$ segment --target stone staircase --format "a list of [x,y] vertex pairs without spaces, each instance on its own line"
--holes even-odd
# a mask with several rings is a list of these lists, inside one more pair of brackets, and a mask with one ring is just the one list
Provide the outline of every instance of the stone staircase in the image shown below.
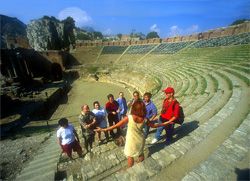
[[54,133],[46,142],[46,145],[43,145],[41,149],[33,159],[28,164],[21,172],[17,177],[16,180],[19,181],[32,181],[36,180],[39,181],[50,180],[54,180],[56,171],[57,171],[57,164],[59,160],[60,150],[58,145],[56,142],[56,137]]

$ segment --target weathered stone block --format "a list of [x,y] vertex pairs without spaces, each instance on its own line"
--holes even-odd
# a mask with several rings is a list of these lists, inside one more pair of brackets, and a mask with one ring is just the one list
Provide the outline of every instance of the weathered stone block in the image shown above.
[[142,164],[143,164],[145,169],[150,177],[154,175],[160,171],[161,169],[161,167],[158,162],[157,162],[151,157],[149,157],[143,161]]

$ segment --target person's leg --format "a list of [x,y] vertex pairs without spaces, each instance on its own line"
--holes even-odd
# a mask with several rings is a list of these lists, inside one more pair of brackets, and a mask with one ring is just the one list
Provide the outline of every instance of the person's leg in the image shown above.
[[109,139],[109,135],[107,131],[104,132],[106,140],[108,141]]
[[96,133],[98,134],[98,141],[101,142],[101,132]]
[[95,134],[91,134],[90,136],[89,134],[89,140],[88,140],[90,147],[91,151],[92,149],[92,148],[94,140]]
[[143,161],[144,159],[144,154],[142,153],[138,158],[138,163]]
[[[161,138],[161,134],[165,127],[161,126],[163,127],[158,127],[156,133],[155,134],[155,138],[158,140],[162,139]],[[162,123],[162,119],[163,118],[159,117],[158,122],[160,125]]]
[[73,151],[77,152],[78,156],[81,157],[82,157],[82,149],[78,141],[75,140],[72,144]]
[[[121,130],[118,126],[117,131],[117,136],[121,135]],[[117,118],[115,120],[115,124],[117,124],[119,122],[118,117],[117,115]]]
[[134,164],[134,158],[132,157],[128,157],[128,161],[127,159],[128,163],[128,168],[133,166]]
[[149,126],[145,124],[144,127],[144,137],[147,138],[147,135],[148,137],[150,127]]
[[88,145],[88,141],[87,136],[83,134],[84,141],[84,145],[87,152],[89,152]]
[[[113,126],[113,122],[114,122],[111,116],[108,116],[109,127]],[[110,132],[110,136],[113,137],[114,137],[115,134],[114,133],[112,129]]]
[[62,145],[63,149],[63,152],[66,153],[69,158],[72,159],[72,146],[69,144],[65,144],[67,145]]
[[170,124],[166,126],[166,144],[169,144],[171,141],[173,136],[174,128],[174,124]]

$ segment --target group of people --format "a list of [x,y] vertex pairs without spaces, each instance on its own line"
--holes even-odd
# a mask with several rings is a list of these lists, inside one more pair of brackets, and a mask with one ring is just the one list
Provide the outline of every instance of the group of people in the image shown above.
[[[81,108],[81,113],[79,116],[79,122],[81,126],[86,151],[91,151],[93,142],[94,142],[95,133],[97,133],[99,142],[101,143],[101,132],[103,132],[107,141],[108,141],[110,137],[114,137],[121,134],[121,127],[127,126],[124,152],[128,159],[128,168],[134,165],[134,157],[138,157],[138,162],[144,161],[144,156],[143,151],[146,139],[149,133],[150,127],[157,128],[154,138],[151,143],[153,144],[160,140],[162,131],[166,130],[166,144],[170,143],[173,135],[175,120],[177,120],[179,115],[179,104],[174,95],[175,91],[172,87],[168,87],[164,90],[166,97],[163,102],[162,109],[159,117],[157,119],[157,109],[155,105],[151,100],[152,94],[147,91],[143,96],[142,100],[138,91],[133,92],[133,98],[127,103],[125,98],[123,92],[119,92],[119,97],[115,100],[112,94],[107,95],[108,101],[103,109],[96,100],[93,104],[94,109],[91,112],[88,105],[83,105]],[[60,127],[57,132],[58,142],[64,152],[72,159],[72,150],[77,152],[79,156],[82,156],[82,150],[79,142],[79,138],[73,126],[69,124],[67,118],[63,118],[58,121]],[[112,131],[117,128],[116,134]],[[109,127],[107,125],[107,121],[108,119]]]

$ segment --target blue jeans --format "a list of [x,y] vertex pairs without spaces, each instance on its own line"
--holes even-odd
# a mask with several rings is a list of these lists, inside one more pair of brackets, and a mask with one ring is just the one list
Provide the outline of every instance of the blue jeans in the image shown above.
[[[161,139],[161,134],[164,129],[165,129],[166,133],[166,143],[169,143],[172,139],[173,134],[174,130],[174,124],[169,124],[166,126],[158,127],[156,132],[155,137],[158,141],[159,140]],[[160,123],[168,121],[169,120],[166,120],[160,117],[158,122]]]
[[[144,135],[146,139],[148,135],[149,134],[150,126],[149,127],[146,123],[144,126]],[[160,121],[156,120],[154,121],[149,121],[152,123],[156,123]]]

